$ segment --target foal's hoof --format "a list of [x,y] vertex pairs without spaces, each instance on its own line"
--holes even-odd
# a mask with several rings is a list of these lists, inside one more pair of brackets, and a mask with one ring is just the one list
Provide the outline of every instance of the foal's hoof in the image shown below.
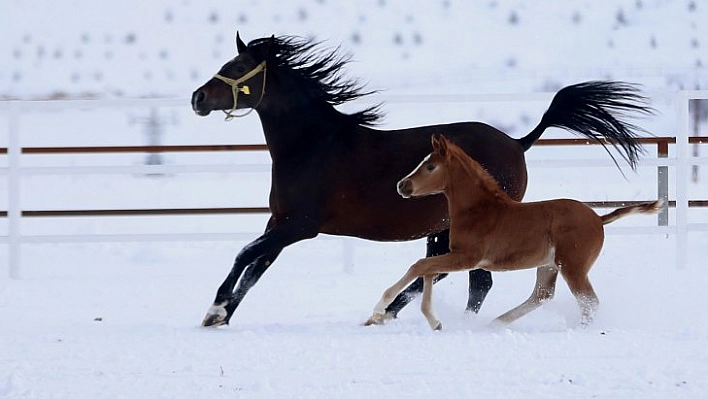
[[443,328],[442,323],[440,322],[432,329],[435,331],[441,331]]
[[378,313],[374,313],[363,325],[365,326],[378,325],[384,325],[386,321],[390,320],[394,318],[394,316],[388,313],[382,314]]
[[225,303],[212,305],[208,311],[202,323],[202,327],[216,327],[228,324],[227,316],[227,312],[225,308],[226,302]]
[[383,325],[384,323],[383,319],[380,317],[376,317],[379,315],[373,315],[373,316],[369,318],[366,322],[364,322],[363,326],[379,325]]

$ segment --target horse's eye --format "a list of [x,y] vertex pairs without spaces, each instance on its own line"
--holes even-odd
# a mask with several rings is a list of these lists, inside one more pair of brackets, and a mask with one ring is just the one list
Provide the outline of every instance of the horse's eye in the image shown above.
[[435,165],[433,164],[427,164],[426,166],[426,170],[430,172],[431,172],[435,169]]

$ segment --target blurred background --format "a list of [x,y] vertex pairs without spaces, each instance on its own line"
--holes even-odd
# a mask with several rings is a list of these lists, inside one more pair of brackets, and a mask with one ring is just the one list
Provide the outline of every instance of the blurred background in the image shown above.
[[235,55],[234,38],[238,30],[245,42],[272,34],[311,37],[351,54],[350,74],[369,83],[369,88],[394,93],[428,94],[554,91],[570,83],[590,79],[622,79],[644,84],[647,90],[707,89],[708,83],[708,6],[695,0],[632,0],[537,2],[513,0],[454,1],[413,1],[367,0],[352,2],[321,0],[165,1],[124,0],[120,2],[3,0],[0,10],[0,99],[42,99],[136,97],[185,97]]

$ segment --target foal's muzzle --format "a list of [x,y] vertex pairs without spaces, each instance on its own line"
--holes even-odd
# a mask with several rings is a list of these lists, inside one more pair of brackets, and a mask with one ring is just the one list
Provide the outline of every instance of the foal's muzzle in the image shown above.
[[400,195],[404,198],[410,198],[412,195],[413,190],[413,186],[411,180],[407,178],[405,178],[398,182],[397,186],[397,190]]

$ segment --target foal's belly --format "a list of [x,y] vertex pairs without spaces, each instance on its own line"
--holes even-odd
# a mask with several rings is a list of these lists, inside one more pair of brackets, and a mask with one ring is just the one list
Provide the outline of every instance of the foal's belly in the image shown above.
[[528,269],[536,268],[540,266],[554,266],[555,252],[555,248],[539,243],[536,245],[520,246],[501,251],[490,260],[486,260],[486,266],[479,267],[489,271],[500,272]]

